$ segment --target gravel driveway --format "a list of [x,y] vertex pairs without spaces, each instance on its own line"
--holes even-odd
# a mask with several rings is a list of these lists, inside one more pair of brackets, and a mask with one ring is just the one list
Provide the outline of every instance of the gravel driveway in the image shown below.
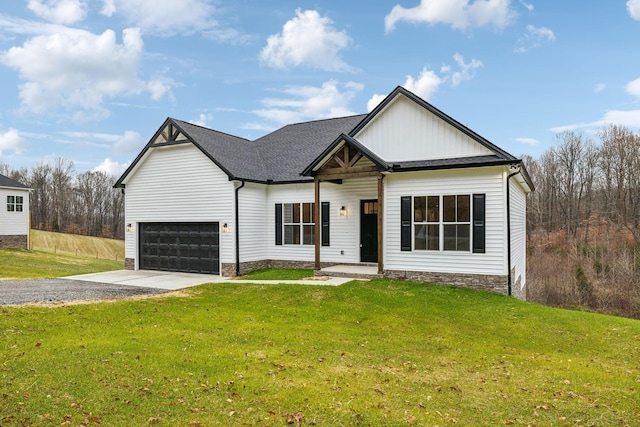
[[64,302],[82,300],[101,300],[122,298],[139,295],[152,295],[167,292],[163,289],[121,285],[117,284],[103,283],[56,278],[54,279],[0,280],[0,305],[15,305],[41,303]]

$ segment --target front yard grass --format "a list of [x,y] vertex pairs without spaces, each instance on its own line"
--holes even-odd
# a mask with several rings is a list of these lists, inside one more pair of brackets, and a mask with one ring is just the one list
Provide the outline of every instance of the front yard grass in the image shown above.
[[114,270],[123,269],[124,265],[123,261],[118,261],[98,259],[91,257],[81,257],[65,254],[56,254],[48,252],[36,251],[29,251],[13,249],[0,249],[0,278],[26,279],[29,278],[49,278]]
[[35,307],[0,307],[0,426],[50,425],[283,426],[287,425],[344,426],[473,426],[498,425],[575,426],[640,425],[640,321],[550,308],[484,292],[387,280],[352,282],[338,287],[287,285],[220,284],[199,286],[170,297],[51,308]]
[[255,280],[300,280],[306,278],[313,277],[314,273],[313,269],[259,269],[261,270],[256,270],[240,277],[238,279]]

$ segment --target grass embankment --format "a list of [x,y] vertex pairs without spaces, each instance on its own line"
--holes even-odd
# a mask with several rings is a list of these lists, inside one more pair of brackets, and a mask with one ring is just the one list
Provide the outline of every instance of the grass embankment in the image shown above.
[[640,321],[544,307],[489,293],[397,281],[375,280],[368,282],[354,282],[338,287],[279,285],[215,284],[186,290],[187,295],[155,299],[52,308],[0,308],[0,426],[33,425],[133,425],[236,426],[315,425],[319,426],[494,425],[578,426],[640,425]]
[[72,254],[78,256],[91,257],[119,261],[124,261],[124,241],[120,240],[100,238],[87,236],[50,232],[38,230],[31,230],[31,236],[30,249],[54,253],[61,253]]
[[82,257],[66,254],[37,251],[29,251],[10,249],[0,249],[0,279],[4,279],[11,278],[15,279],[38,278],[48,278],[90,273],[105,271],[122,269],[124,265],[123,261],[116,261],[105,259],[97,259],[94,257]]

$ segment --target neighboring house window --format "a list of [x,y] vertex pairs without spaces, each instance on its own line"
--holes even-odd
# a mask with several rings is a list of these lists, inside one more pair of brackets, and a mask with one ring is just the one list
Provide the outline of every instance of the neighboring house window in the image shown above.
[[468,194],[461,195],[436,195],[407,197],[401,197],[401,251],[411,251],[411,232],[413,232],[413,250],[454,251],[472,251],[471,237],[473,228],[473,253],[483,253],[485,242],[484,234],[485,194],[473,194],[474,210],[471,204],[472,196]]
[[313,213],[314,209],[314,203],[285,203],[283,206],[283,216],[282,221],[283,229],[284,245],[297,244],[314,245],[315,230]]
[[10,212],[22,212],[23,210],[23,196],[7,196],[7,211]]

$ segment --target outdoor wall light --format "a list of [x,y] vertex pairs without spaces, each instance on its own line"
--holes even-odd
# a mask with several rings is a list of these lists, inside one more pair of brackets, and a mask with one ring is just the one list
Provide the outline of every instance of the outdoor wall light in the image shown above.
[[223,233],[228,233],[230,232],[230,228],[227,223],[224,223],[222,229]]
[[347,210],[345,206],[343,206],[341,207],[339,212],[340,216],[346,216],[347,214]]
[[127,223],[126,227],[126,231],[129,232],[133,232],[135,229],[134,225],[131,223]]

